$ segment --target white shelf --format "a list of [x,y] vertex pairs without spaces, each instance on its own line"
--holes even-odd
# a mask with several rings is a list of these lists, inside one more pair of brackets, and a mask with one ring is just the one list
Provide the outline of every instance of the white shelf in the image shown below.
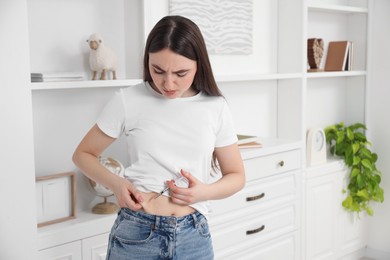
[[327,161],[324,163],[312,166],[307,166],[304,172],[304,175],[306,179],[311,179],[328,174],[332,172],[338,171],[344,169],[345,169],[346,166],[343,160],[343,159],[338,158],[331,156],[328,153],[327,157],[328,155]]
[[38,229],[38,241],[37,246],[39,251],[40,250],[51,247],[77,240],[109,232],[116,218],[117,214],[101,215],[94,214],[89,212],[79,212],[76,219],[71,220],[43,227]]
[[263,146],[260,148],[241,148],[240,150],[243,160],[251,159],[254,158],[271,154],[298,149],[299,149],[303,146],[302,142],[296,140],[280,139],[264,138],[260,138],[260,142]]
[[[95,88],[104,88],[119,87],[135,85],[140,83],[144,80],[140,79],[129,79],[125,80],[98,80],[94,81],[90,80],[78,81],[72,81],[50,82],[37,82],[31,83],[31,90],[45,90],[68,89]],[[297,79],[302,78],[302,73],[290,73],[278,74],[259,74],[237,75],[233,75],[217,76],[216,79],[217,82],[232,82],[255,81],[278,80],[281,79]]]
[[91,88],[99,88],[118,87],[129,86],[138,84],[143,81],[140,79],[132,79],[128,80],[98,80],[94,81],[90,80],[82,81],[78,81],[56,82],[37,82],[31,83],[31,90],[45,90],[68,89]]
[[309,11],[326,12],[336,13],[353,14],[367,14],[368,12],[368,8],[360,7],[347,6],[337,5],[317,4],[310,4],[308,5],[308,9]]
[[216,76],[216,81],[219,82],[236,82],[241,81],[239,82],[248,81],[262,81],[269,80],[290,79],[297,79],[302,77],[302,73],[275,73],[271,74],[254,74],[230,75]]
[[364,71],[337,71],[335,72],[309,72],[306,74],[307,78],[321,78],[340,77],[345,77],[362,76],[366,76],[368,72]]

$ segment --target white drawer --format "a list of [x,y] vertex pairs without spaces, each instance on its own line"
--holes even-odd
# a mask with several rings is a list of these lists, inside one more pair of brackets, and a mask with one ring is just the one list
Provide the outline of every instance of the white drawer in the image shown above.
[[219,250],[227,249],[240,243],[250,243],[254,241],[261,241],[268,240],[295,230],[298,226],[296,204],[290,204],[275,210],[271,212],[265,213],[262,211],[248,211],[242,210],[242,215],[243,217],[235,219],[231,221],[226,221],[226,223],[215,225],[210,225],[211,231],[212,233],[214,249],[218,251]]
[[228,249],[215,251],[215,260],[235,260],[239,259],[252,260],[296,260],[300,259],[299,256],[299,237],[297,232],[293,232],[275,239],[268,241],[262,243],[255,240],[250,244],[246,243],[241,243],[234,247]]
[[254,206],[258,205],[260,207],[264,205],[274,205],[277,203],[294,200],[296,196],[298,172],[291,172],[285,174],[249,182],[245,188],[231,197],[221,200],[212,201],[211,206],[213,214],[213,218],[223,213],[236,211],[247,206]]
[[279,173],[289,171],[300,168],[301,159],[300,150],[292,150],[290,151],[282,152],[246,160],[244,160],[244,163],[247,181],[255,180],[260,178]]

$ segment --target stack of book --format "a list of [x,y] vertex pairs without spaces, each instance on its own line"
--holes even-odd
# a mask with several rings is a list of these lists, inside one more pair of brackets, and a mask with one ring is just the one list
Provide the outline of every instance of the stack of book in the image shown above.
[[261,148],[262,146],[262,144],[260,142],[259,137],[251,135],[244,135],[238,134],[237,137],[238,138],[238,142],[237,143],[239,148]]
[[87,79],[85,73],[77,73],[71,72],[73,73],[64,72],[60,72],[62,73],[31,73],[31,82],[45,82],[64,81],[79,81]]
[[329,43],[324,71],[348,71],[352,70],[353,52],[353,43],[350,41],[331,41]]

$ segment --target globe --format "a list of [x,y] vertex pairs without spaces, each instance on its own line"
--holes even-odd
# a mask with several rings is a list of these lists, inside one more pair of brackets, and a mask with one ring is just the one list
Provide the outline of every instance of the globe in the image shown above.
[[[92,212],[98,214],[107,214],[116,213],[119,208],[115,203],[108,202],[107,198],[113,195],[112,191],[106,187],[90,179],[88,179],[90,185],[96,195],[100,197],[103,197],[104,201],[95,205],[92,209]],[[119,176],[123,177],[125,169],[123,165],[117,160],[113,158],[100,156],[98,159],[101,164],[111,172]]]

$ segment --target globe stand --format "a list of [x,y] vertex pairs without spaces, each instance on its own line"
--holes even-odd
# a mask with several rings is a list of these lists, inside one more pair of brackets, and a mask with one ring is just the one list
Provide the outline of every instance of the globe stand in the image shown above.
[[92,212],[96,214],[112,214],[118,212],[119,208],[115,203],[109,202],[107,201],[107,197],[104,197],[104,202],[96,204],[92,209]]

